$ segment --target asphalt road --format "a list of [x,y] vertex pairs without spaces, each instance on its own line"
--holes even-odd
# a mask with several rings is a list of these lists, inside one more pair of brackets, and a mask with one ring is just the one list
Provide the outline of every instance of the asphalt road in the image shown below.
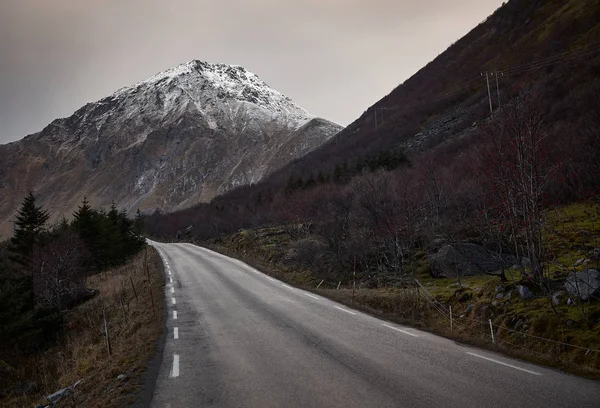
[[163,257],[167,274],[166,296],[169,308],[168,335],[151,407],[251,407],[255,408],[334,407],[352,408],[379,407],[561,407],[600,407],[600,383],[580,378],[464,345],[412,328],[386,322],[278,281],[241,262],[189,244],[154,244]]

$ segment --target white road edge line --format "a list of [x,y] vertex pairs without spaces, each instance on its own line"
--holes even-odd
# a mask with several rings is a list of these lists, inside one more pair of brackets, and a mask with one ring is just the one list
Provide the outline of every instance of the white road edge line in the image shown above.
[[179,337],[178,327],[174,327],[174,339],[178,339]]
[[285,283],[282,283],[282,285],[290,289],[295,289],[289,285]]
[[307,296],[317,300],[319,299],[318,297],[305,292],[302,292]]
[[415,337],[419,337],[419,336],[413,333],[400,329],[384,323],[382,325],[393,330],[409,335]]
[[335,306],[333,307],[339,310],[343,311],[352,315],[356,315],[357,314],[353,312],[346,309],[342,308],[338,306]]
[[176,320],[178,319],[178,315],[176,310],[173,310],[173,319]]
[[472,356],[486,360],[505,366],[521,371],[534,375],[542,376],[542,374],[534,371],[529,370],[510,364],[494,359],[477,354],[469,352],[465,353],[468,354]]
[[176,304],[176,300],[173,296],[172,298],[172,304],[175,305]]
[[171,375],[172,378],[178,377],[179,375],[179,355],[175,354],[173,356],[173,365]]
[[270,281],[275,281],[277,280],[267,275],[265,275],[267,279],[272,280]]

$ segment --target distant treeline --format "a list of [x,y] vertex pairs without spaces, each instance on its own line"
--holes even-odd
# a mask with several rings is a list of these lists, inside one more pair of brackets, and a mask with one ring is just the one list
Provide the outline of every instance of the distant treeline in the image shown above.
[[372,155],[368,155],[362,158],[357,159],[353,165],[349,164],[348,160],[343,160],[341,164],[336,164],[332,171],[328,172],[319,171],[315,177],[312,173],[305,179],[300,176],[297,177],[291,176],[284,191],[288,194],[292,193],[297,190],[306,189],[332,181],[337,184],[346,183],[356,176],[374,172],[381,170],[391,171],[410,163],[408,158],[402,150],[396,149],[381,151]]

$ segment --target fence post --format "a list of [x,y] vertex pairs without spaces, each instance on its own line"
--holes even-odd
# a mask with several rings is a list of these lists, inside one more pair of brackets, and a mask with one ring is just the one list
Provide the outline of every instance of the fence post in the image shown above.
[[150,277],[149,268],[147,264],[146,265],[146,269],[148,280],[149,293],[150,293],[152,307],[154,317],[156,314],[155,307],[154,303],[152,290]]
[[492,343],[495,344],[495,340],[494,336],[493,327],[491,319],[487,320],[489,321],[490,331],[491,333]]
[[323,279],[318,285],[316,289],[320,289],[319,288],[322,284],[324,281]]
[[453,318],[451,305],[449,305],[450,321],[450,327],[452,333],[453,330]]
[[337,290],[339,290],[341,283],[341,282],[340,280],[337,286]]
[[103,316],[105,332],[106,342],[109,357],[111,357],[112,353],[111,345],[110,341],[109,332],[106,316],[105,310],[103,307]]
[[137,299],[137,294],[133,281],[131,276],[130,275],[130,280],[133,292],[136,299]]
[[352,299],[352,303],[354,302],[356,286],[356,255],[354,258],[354,263],[353,280],[353,286]]

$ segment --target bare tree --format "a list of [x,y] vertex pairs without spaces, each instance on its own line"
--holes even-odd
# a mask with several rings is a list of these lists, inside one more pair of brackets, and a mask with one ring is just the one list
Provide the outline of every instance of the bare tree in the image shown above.
[[481,152],[483,161],[480,169],[488,206],[485,210],[490,223],[505,236],[519,258],[526,257],[529,261],[527,267],[536,281],[540,282],[543,278],[544,256],[542,199],[546,188],[550,182],[558,166],[552,157],[552,141],[543,126],[544,116],[539,99],[530,92],[516,98],[494,117],[485,128],[486,146]]
[[76,234],[68,233],[58,236],[47,244],[36,248],[34,252],[33,261],[31,266],[34,286],[34,296],[38,305],[55,307],[61,310],[69,307],[85,291],[86,265],[90,258],[84,244]]

